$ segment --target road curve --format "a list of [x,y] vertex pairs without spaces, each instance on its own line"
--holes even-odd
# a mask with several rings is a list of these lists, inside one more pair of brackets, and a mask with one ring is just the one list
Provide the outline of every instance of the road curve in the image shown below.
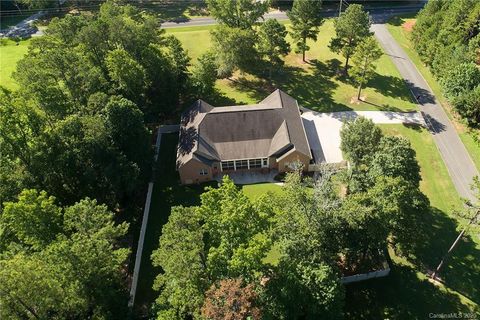
[[455,187],[461,197],[471,200],[475,200],[474,193],[469,189],[474,176],[479,174],[470,156],[443,108],[437,101],[431,89],[426,81],[405,52],[395,40],[388,31],[385,24],[373,24],[371,28],[386,54],[389,55],[395,65],[406,82],[414,98],[417,102],[440,153],[451,177]]

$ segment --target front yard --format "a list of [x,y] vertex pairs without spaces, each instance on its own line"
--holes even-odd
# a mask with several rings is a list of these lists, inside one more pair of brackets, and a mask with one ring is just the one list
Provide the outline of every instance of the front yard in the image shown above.
[[[221,96],[231,104],[248,104],[255,103],[267,96],[275,88],[279,88],[296,98],[302,106],[318,111],[369,110],[412,111],[417,109],[404,82],[388,56],[383,55],[379,61],[376,75],[362,92],[366,102],[354,102],[351,97],[356,97],[357,87],[348,79],[339,75],[345,61],[343,57],[330,51],[328,47],[330,40],[334,35],[333,20],[328,18],[320,29],[317,41],[309,41],[310,49],[307,53],[308,63],[303,63],[300,55],[293,52],[293,43],[291,37],[287,37],[292,46],[292,51],[285,59],[285,66],[274,72],[270,80],[255,75],[237,73],[230,79],[218,80],[216,86]],[[209,32],[215,26],[204,26],[200,27],[183,27],[166,29],[167,34],[172,34],[178,37],[194,62],[200,55],[208,50],[212,45]],[[211,101],[214,105],[217,101]]]

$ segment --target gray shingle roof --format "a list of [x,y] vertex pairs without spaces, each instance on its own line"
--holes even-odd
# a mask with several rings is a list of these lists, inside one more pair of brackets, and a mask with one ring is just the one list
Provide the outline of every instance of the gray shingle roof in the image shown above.
[[209,161],[214,161],[253,158],[262,158],[272,156],[279,156],[287,150],[294,149],[299,152],[311,157],[310,150],[296,100],[280,90],[276,90],[258,104],[254,105],[219,107],[213,107],[200,99],[194,103],[191,108],[182,114],[180,133],[180,138],[177,155],[177,166],[181,166],[197,155],[196,159],[203,159]]

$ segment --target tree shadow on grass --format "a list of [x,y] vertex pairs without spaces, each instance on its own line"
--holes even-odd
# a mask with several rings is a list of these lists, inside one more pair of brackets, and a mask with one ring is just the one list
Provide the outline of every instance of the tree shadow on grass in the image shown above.
[[458,296],[452,293],[446,292],[441,290],[426,280],[419,279],[413,269],[409,267],[401,265],[391,265],[391,271],[388,277],[350,284],[346,286],[346,319],[396,319],[400,320],[407,319],[428,319],[430,313],[470,312],[466,306],[462,305]]
[[[420,236],[413,246],[411,251],[412,255],[411,259],[413,263],[425,271],[434,270],[458,235],[460,231],[456,220],[448,216],[442,211],[436,208],[430,208],[430,210],[421,216],[418,220],[416,234]],[[467,233],[454,250],[439,275],[447,287],[457,291],[480,305],[480,250],[477,245]]]
[[311,60],[312,70],[308,71],[298,67],[287,66],[283,68],[283,72],[274,78],[275,82],[280,89],[286,92],[299,101],[299,105],[320,112],[327,112],[352,110],[352,108],[334,101],[333,96],[335,89],[339,86],[331,79],[335,72],[336,68],[331,64],[336,62],[332,61],[328,64],[322,62],[317,60]]
[[414,103],[413,98],[404,80],[398,77],[388,76],[375,73],[374,77],[369,81],[369,85],[382,95],[391,97]]

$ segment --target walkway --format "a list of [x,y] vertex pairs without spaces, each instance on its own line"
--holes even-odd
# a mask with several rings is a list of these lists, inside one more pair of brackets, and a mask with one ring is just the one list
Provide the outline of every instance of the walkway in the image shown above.
[[471,200],[475,200],[474,193],[469,189],[473,178],[478,172],[471,158],[444,110],[437,101],[430,87],[406,53],[394,39],[388,31],[385,24],[373,24],[372,30],[386,53],[390,57],[405,80],[412,94],[417,100],[428,127],[438,148],[451,177],[456,189],[460,196]]
[[417,112],[404,113],[400,112],[376,111],[352,111],[325,113],[316,112],[308,109],[302,108],[302,117],[308,140],[316,162],[336,163],[343,161],[343,157],[340,148],[340,134],[342,123],[353,120],[357,117],[362,116],[371,120],[377,124],[395,124],[408,123],[412,124],[425,125],[422,116]]

